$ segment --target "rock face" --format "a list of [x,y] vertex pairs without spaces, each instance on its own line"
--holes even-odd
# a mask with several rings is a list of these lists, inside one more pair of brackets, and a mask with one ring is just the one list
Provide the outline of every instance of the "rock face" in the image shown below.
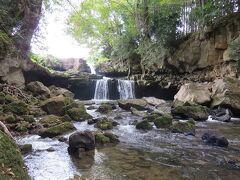
[[207,83],[190,83],[182,86],[181,87],[179,91],[175,96],[174,99],[175,103],[179,103],[178,102],[185,104],[185,103],[192,104],[198,104],[203,105],[209,103],[211,100],[211,94],[210,90],[211,86]]
[[240,114],[240,80],[231,78],[225,78],[223,79],[219,79],[214,81],[214,83],[212,87],[212,100],[213,98],[211,105],[212,107],[216,107],[219,106],[229,108],[235,115],[239,116]]
[[69,144],[68,151],[70,155],[78,155],[82,152],[80,151],[87,151],[94,150],[95,148],[95,138],[94,134],[90,131],[87,130],[83,132],[77,132],[73,134],[69,137]]
[[85,60],[80,58],[80,59],[73,58],[61,59],[57,59],[52,57],[48,57],[46,63],[46,67],[50,68],[57,71],[66,71],[70,70],[80,72],[84,72],[91,73],[91,69],[90,68],[87,64]]
[[19,149],[13,140],[10,138],[0,130],[0,140],[1,138],[0,145],[0,164],[2,165],[0,169],[1,169],[0,174],[1,179],[19,179],[30,180],[30,178],[27,172],[26,168],[24,168],[24,162],[23,160]]

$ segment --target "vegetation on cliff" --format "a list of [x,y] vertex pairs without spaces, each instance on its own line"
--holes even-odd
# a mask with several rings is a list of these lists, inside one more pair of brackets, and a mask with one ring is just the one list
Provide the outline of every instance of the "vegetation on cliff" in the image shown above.
[[157,1],[149,0],[111,1],[96,0],[98,1],[85,0],[73,12],[69,19],[69,31],[80,43],[86,43],[92,47],[95,47],[95,50],[99,56],[96,60],[109,59],[124,60],[131,64],[136,58],[136,56],[141,57],[141,63],[143,74],[145,73],[144,67],[149,64],[153,64],[157,62],[177,48],[178,44],[191,33],[199,31],[208,31],[214,22],[217,22],[218,18],[240,11],[240,4],[239,0],[228,1],[218,0],[206,0],[198,1],[180,0],[182,1],[168,0]]

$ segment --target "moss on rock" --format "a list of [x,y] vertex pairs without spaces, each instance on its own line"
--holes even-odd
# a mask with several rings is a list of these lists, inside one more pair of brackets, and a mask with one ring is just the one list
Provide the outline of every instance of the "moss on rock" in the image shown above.
[[92,116],[87,113],[85,108],[84,105],[79,105],[78,107],[74,107],[68,110],[67,113],[70,117],[72,120],[77,121],[82,121],[87,120],[92,118]]
[[72,123],[70,122],[65,122],[63,123],[62,123],[58,125],[48,128],[41,129],[39,132],[39,135],[44,138],[48,137],[51,138],[55,137],[56,136],[61,135],[68,132],[76,129]]
[[144,120],[142,121],[137,123],[136,126],[137,129],[146,130],[151,130],[152,129],[152,125],[146,120]]
[[198,105],[194,105],[192,106],[179,106],[172,109],[172,114],[175,116],[180,116],[182,118],[192,118],[197,121],[203,121],[208,119],[209,113],[209,109],[205,106]]
[[5,106],[5,108],[7,111],[11,111],[13,114],[20,115],[25,115],[27,114],[29,110],[27,104],[23,102],[19,101],[15,101],[17,102],[13,102]]
[[95,126],[100,129],[103,130],[109,130],[113,128],[113,124],[112,120],[106,119],[108,118],[104,118],[100,120],[96,123],[96,125]]
[[101,113],[106,114],[110,112],[114,109],[113,105],[112,105],[109,103],[103,103],[98,107],[97,111]]
[[174,123],[173,124],[171,127],[172,132],[177,133],[190,133],[190,132],[195,134],[195,122],[193,120],[189,120],[185,122],[183,122],[179,121]]
[[42,126],[43,124],[43,127],[51,127],[62,123],[62,122],[59,118],[58,116],[52,115],[48,115],[43,117],[39,120],[39,122]]
[[172,118],[169,116],[163,115],[165,116],[159,116],[154,119],[154,125],[158,128],[169,128],[172,124]]
[[[1,131],[0,132],[0,165],[1,163],[0,172],[0,179],[3,180],[15,179],[20,180],[30,180],[30,178],[25,167],[24,168],[24,163],[19,149],[13,140],[11,139]],[[9,168],[11,168],[10,172],[9,169]]]

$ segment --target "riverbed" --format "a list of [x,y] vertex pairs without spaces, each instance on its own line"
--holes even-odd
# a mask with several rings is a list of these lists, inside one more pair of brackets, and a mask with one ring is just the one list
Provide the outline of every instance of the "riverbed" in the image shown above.
[[[120,143],[115,146],[99,148],[92,152],[89,157],[81,160],[76,159],[70,156],[67,151],[68,144],[54,139],[46,138],[44,139],[37,135],[29,135],[17,138],[17,142],[21,144],[32,144],[33,148],[33,152],[24,156],[24,159],[30,175],[35,180],[63,180],[78,179],[79,176],[91,179],[110,180],[126,180],[130,179],[137,180],[186,179],[217,179],[215,180],[223,179],[238,180],[240,176],[240,125],[239,121],[234,121],[230,123],[221,123],[213,121],[197,122],[196,136],[187,136],[183,134],[176,134],[172,133],[168,130],[155,128],[150,131],[145,131],[137,130],[134,125],[131,125],[134,120],[140,120],[140,117],[134,115],[119,108],[107,115],[111,118],[116,120],[120,124],[110,131],[119,136]],[[204,132],[212,132],[226,137],[229,141],[229,147],[225,148],[215,147],[206,145],[202,142],[201,137]],[[86,121],[73,123],[77,129],[82,131],[87,129],[96,130],[93,125],[88,125]],[[88,110],[88,113],[95,117],[99,117],[104,116],[94,110]],[[70,133],[64,136],[69,137]]]

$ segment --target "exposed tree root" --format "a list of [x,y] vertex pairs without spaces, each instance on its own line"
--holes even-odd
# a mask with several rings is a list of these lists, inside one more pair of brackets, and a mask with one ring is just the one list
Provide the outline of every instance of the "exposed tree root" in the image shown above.
[[6,134],[11,138],[14,139],[8,129],[5,125],[5,124],[0,121],[0,130],[2,131]]

